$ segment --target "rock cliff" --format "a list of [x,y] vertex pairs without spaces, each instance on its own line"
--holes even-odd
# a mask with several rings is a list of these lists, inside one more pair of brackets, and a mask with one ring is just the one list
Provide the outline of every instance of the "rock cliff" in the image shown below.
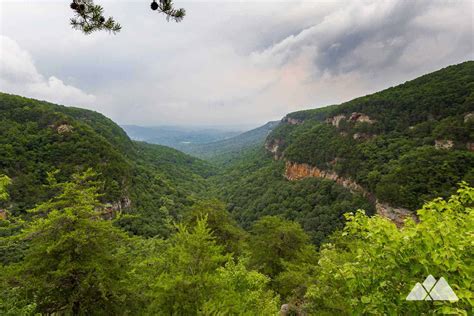
[[332,125],[338,128],[341,122],[341,121],[345,120],[356,123],[358,122],[363,123],[367,123],[372,124],[376,121],[372,119],[367,115],[362,113],[357,112],[353,112],[349,117],[346,117],[346,115],[342,114],[331,117],[326,119],[325,122]]
[[274,159],[276,159],[277,160],[282,158],[283,156],[281,148],[284,144],[284,141],[281,139],[272,139],[274,140],[266,141],[265,144],[265,149],[271,153],[273,154]]
[[299,125],[304,123],[304,121],[299,119],[293,118],[286,116],[282,119],[282,123],[286,123],[292,125]]
[[401,227],[405,218],[410,217],[416,220],[416,216],[409,210],[402,208],[397,208],[381,202],[370,192],[354,181],[350,179],[342,177],[333,171],[323,170],[313,166],[303,163],[298,163],[287,161],[284,174],[285,178],[291,181],[299,180],[310,177],[314,177],[326,179],[334,181],[353,192],[361,194],[374,204],[376,209],[376,213],[391,220],[399,227]]
[[354,193],[359,193],[363,195],[368,198],[371,197],[370,193],[361,186],[352,180],[341,177],[336,173],[332,171],[322,170],[304,163],[303,164],[287,161],[284,175],[286,179],[291,180],[298,180],[303,179],[309,177],[313,177],[322,178],[334,181],[348,189]]
[[450,149],[454,146],[454,142],[451,140],[446,140],[442,139],[444,140],[435,140],[435,148],[440,149]]

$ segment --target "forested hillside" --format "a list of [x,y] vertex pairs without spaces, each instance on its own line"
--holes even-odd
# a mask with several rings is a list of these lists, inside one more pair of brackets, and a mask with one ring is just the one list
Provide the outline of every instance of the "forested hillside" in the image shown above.
[[295,182],[288,181],[283,177],[284,171],[284,163],[280,161],[274,161],[271,156],[265,151],[263,147],[256,147],[244,151],[241,157],[223,168],[219,174],[211,178],[214,182],[218,194],[227,204],[229,211],[244,228],[248,228],[261,217],[271,215],[277,215],[289,220],[296,221],[305,229],[311,237],[312,242],[319,245],[331,233],[338,228],[342,228],[344,220],[343,214],[348,210],[363,209],[367,210],[368,214],[373,214],[374,208],[366,198],[359,194],[353,194],[348,190],[332,181],[322,179],[310,178]]
[[54,172],[58,181],[68,180],[72,174],[92,168],[98,175],[98,180],[103,182],[101,201],[110,205],[111,212],[122,212],[132,215],[123,218],[121,224],[137,234],[152,235],[167,233],[170,220],[179,217],[182,209],[193,204],[193,196],[207,192],[204,179],[213,173],[211,167],[203,162],[172,149],[163,146],[143,144],[131,141],[122,129],[109,119],[98,113],[82,109],[67,107],[7,94],[0,94],[0,164],[0,174],[5,174],[13,180],[9,188],[10,200],[7,206],[15,214],[21,214],[37,204],[50,198],[54,192],[47,184],[48,173]]
[[395,206],[413,210],[420,207],[423,203],[437,196],[448,196],[454,192],[457,183],[463,180],[474,184],[474,62],[470,61],[446,68],[392,88],[345,103],[324,108],[297,112],[289,114],[283,119],[283,123],[273,131],[267,140],[266,146],[276,157],[296,164],[291,166],[287,165],[287,176],[294,177],[288,168],[308,168],[297,164],[305,164],[317,168],[331,177],[352,180],[380,201]]
[[[268,126],[236,146],[239,154],[224,145],[212,164],[167,147],[131,141],[120,127],[99,113],[0,93],[0,315],[245,315],[290,315],[412,315],[445,314],[469,315],[473,309],[474,248],[472,244],[474,227],[474,62],[466,62],[419,78],[396,87],[339,105],[288,114],[277,127]],[[406,301],[411,289],[429,275],[447,280],[456,296],[444,301]],[[406,208],[417,217],[405,216],[396,221],[381,210],[379,205]],[[261,137],[272,130],[264,145]]]
[[280,122],[269,122],[264,125],[243,133],[223,140],[200,144],[190,144],[182,148],[183,151],[191,155],[222,165],[230,162],[244,154],[247,149],[262,145],[269,134]]
[[263,215],[278,215],[299,222],[318,245],[332,232],[344,224],[343,214],[349,209],[365,209],[370,215],[376,211],[392,218],[400,224],[405,216],[434,197],[441,196],[447,197],[455,191],[458,183],[463,180],[473,185],[474,178],[474,62],[466,62],[419,78],[396,87],[342,104],[288,114],[266,139],[266,145],[243,151],[239,157],[226,164],[214,179],[218,193],[228,204],[228,209],[243,227],[248,227]]

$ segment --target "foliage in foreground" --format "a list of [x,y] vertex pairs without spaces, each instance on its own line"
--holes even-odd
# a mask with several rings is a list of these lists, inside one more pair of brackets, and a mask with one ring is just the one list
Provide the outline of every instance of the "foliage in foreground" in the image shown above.
[[[59,312],[79,314],[79,312],[88,314],[93,313],[119,312],[133,301],[127,301],[127,274],[122,272],[127,271],[128,259],[123,249],[126,245],[127,235],[119,229],[113,226],[111,221],[103,220],[99,207],[97,188],[91,180],[94,175],[91,170],[81,175],[74,175],[73,182],[56,184],[60,192],[56,197],[32,210],[33,220],[24,227],[20,234],[9,238],[27,245],[26,249],[21,251],[22,259],[5,267],[6,274],[2,279],[7,299],[23,300],[27,307],[34,302],[36,312],[49,314]],[[9,288],[13,288],[12,293],[8,292]]]
[[[368,217],[361,211],[346,214],[346,227],[332,237],[332,242],[323,244],[318,254],[299,224],[273,216],[266,216],[256,222],[247,235],[225,213],[224,207],[216,201],[198,203],[168,239],[148,238],[128,235],[103,216],[104,206],[99,202],[98,185],[94,172],[73,175],[71,182],[61,183],[49,177],[57,195],[29,212],[32,220],[24,221],[12,217],[1,221],[2,233],[0,240],[2,271],[0,278],[0,315],[26,315],[55,313],[100,315],[104,314],[185,315],[276,315],[279,303],[288,303],[291,311],[313,315],[394,314],[468,314],[473,308],[473,286],[471,277],[474,272],[474,189],[463,184],[449,200],[435,199],[418,211],[419,223],[408,220],[401,230],[390,221],[378,216]],[[459,298],[458,302],[405,301],[406,296],[417,282],[422,282],[428,274],[446,279]],[[0,183],[0,192],[4,191],[7,181]]]
[[[224,310],[230,313],[271,314],[277,311],[278,296],[268,288],[269,278],[258,272],[250,270],[244,265],[245,259],[235,261],[217,242],[207,223],[206,217],[197,219],[193,228],[179,225],[176,233],[167,240],[132,237],[113,225],[113,221],[104,219],[104,206],[99,202],[98,183],[92,180],[97,176],[89,170],[82,174],[74,175],[71,182],[58,183],[51,175],[50,180],[59,193],[50,200],[39,205],[29,213],[34,217],[27,223],[21,221],[19,233],[0,238],[0,255],[4,262],[0,279],[0,314],[10,315],[39,313],[44,314],[60,313],[77,315],[128,314],[169,314],[190,315]],[[11,218],[3,224],[18,225]]]
[[[317,280],[307,293],[308,307],[312,314],[375,314],[402,315],[430,313],[443,314],[468,314],[474,307],[473,294],[474,286],[472,278],[474,274],[474,189],[462,184],[456,195],[451,196],[450,200],[436,199],[426,204],[418,211],[419,223],[408,220],[403,229],[399,229],[390,221],[379,216],[367,217],[362,211],[346,214],[348,221],[343,231],[335,237],[334,243],[325,244],[321,251],[316,274]],[[460,300],[455,303],[445,302],[405,301],[406,297],[416,283],[421,282],[430,274],[437,279],[444,276]]]

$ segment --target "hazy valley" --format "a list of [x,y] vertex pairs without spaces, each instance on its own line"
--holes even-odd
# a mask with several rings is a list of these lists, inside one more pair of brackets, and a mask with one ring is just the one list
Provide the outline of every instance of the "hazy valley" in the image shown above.
[[[288,114],[281,120],[244,133],[211,130],[195,132],[164,128],[154,129],[126,126],[129,136],[115,123],[99,113],[6,94],[0,94],[1,131],[0,154],[1,194],[1,260],[4,270],[0,312],[14,314],[37,310],[47,313],[63,306],[76,306],[54,291],[74,291],[87,314],[99,302],[90,300],[93,293],[102,293],[107,311],[153,314],[194,314],[198,309],[207,315],[224,310],[231,314],[248,310],[252,314],[275,314],[282,304],[294,313],[365,313],[368,308],[399,313],[424,312],[431,309],[430,304],[408,305],[403,301],[420,270],[434,271],[439,263],[449,266],[443,274],[457,290],[459,301],[450,305],[449,311],[464,311],[472,307],[469,292],[460,288],[472,268],[472,251],[474,163],[474,62],[470,61],[443,69],[389,89],[341,104]],[[73,268],[76,255],[83,262],[92,265],[92,276],[101,280],[73,282],[62,269],[67,261]],[[89,267],[76,267],[72,273],[78,278],[88,274]],[[434,245],[444,245],[430,253],[424,253],[427,238]],[[137,141],[132,137],[162,143],[183,150]],[[340,266],[355,283],[334,274]],[[364,300],[350,302],[339,297],[360,295]],[[390,282],[390,287],[380,293],[378,282]],[[46,273],[52,265],[65,276]],[[364,283],[368,274],[375,276],[369,288]],[[27,293],[36,293],[38,299],[32,304]],[[387,306],[381,296],[391,297],[393,305]],[[448,262],[443,249],[452,249]],[[432,264],[424,256],[438,257]],[[416,268],[399,271],[405,264]],[[240,306],[231,304],[238,297]]]

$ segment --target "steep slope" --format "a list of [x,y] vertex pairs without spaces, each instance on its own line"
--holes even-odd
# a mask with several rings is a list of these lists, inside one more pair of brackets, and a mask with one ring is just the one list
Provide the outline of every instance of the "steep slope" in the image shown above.
[[211,174],[211,169],[206,163],[177,151],[166,147],[132,142],[121,128],[101,114],[91,111],[67,107],[7,94],[0,94],[0,174],[6,174],[14,180],[9,188],[11,199],[9,209],[18,214],[49,198],[53,191],[47,187],[47,173],[59,170],[57,176],[58,180],[67,180],[71,174],[91,168],[99,174],[98,179],[104,182],[102,201],[109,203],[112,211],[120,211],[134,216],[124,216],[120,222],[131,231],[145,235],[166,234],[168,222],[173,218],[177,218],[182,210],[193,203],[193,196],[203,195],[202,191],[207,191],[205,178]]
[[342,226],[344,221],[342,214],[359,208],[367,210],[369,214],[377,212],[399,224],[424,202],[438,196],[447,196],[455,191],[459,181],[474,183],[474,69],[474,62],[467,62],[449,67],[398,86],[342,104],[288,114],[270,134],[263,146],[245,150],[227,165],[213,180],[218,193],[228,204],[228,209],[244,227],[250,227],[255,220],[265,215],[279,215],[299,222],[308,232],[317,245],[335,229]]
[[369,215],[373,214],[374,210],[369,201],[362,194],[352,193],[347,189],[332,181],[315,178],[308,178],[301,181],[288,181],[283,176],[286,164],[282,161],[275,161],[265,150],[263,146],[246,149],[241,155],[225,166],[219,174],[211,178],[219,196],[227,203],[228,210],[244,228],[249,228],[260,218],[267,215],[276,215],[299,222],[311,237],[312,242],[319,245],[335,230],[342,227],[344,222],[343,214],[357,209],[365,209]]
[[313,110],[302,111],[289,114],[282,120],[282,124],[271,133],[266,142],[266,147],[275,157],[286,161],[285,177],[294,180],[310,177],[319,177],[336,181],[348,188],[363,194],[377,204],[379,211],[396,216],[421,206],[423,202],[438,196],[447,196],[455,190],[457,183],[464,180],[472,185],[474,180],[474,61],[457,64],[386,90],[341,104]]
[[226,163],[242,153],[244,151],[249,148],[263,144],[266,138],[269,134],[280,122],[271,121],[264,125],[254,129],[224,140],[201,144],[190,144],[182,148],[183,151],[199,158],[221,163]]

